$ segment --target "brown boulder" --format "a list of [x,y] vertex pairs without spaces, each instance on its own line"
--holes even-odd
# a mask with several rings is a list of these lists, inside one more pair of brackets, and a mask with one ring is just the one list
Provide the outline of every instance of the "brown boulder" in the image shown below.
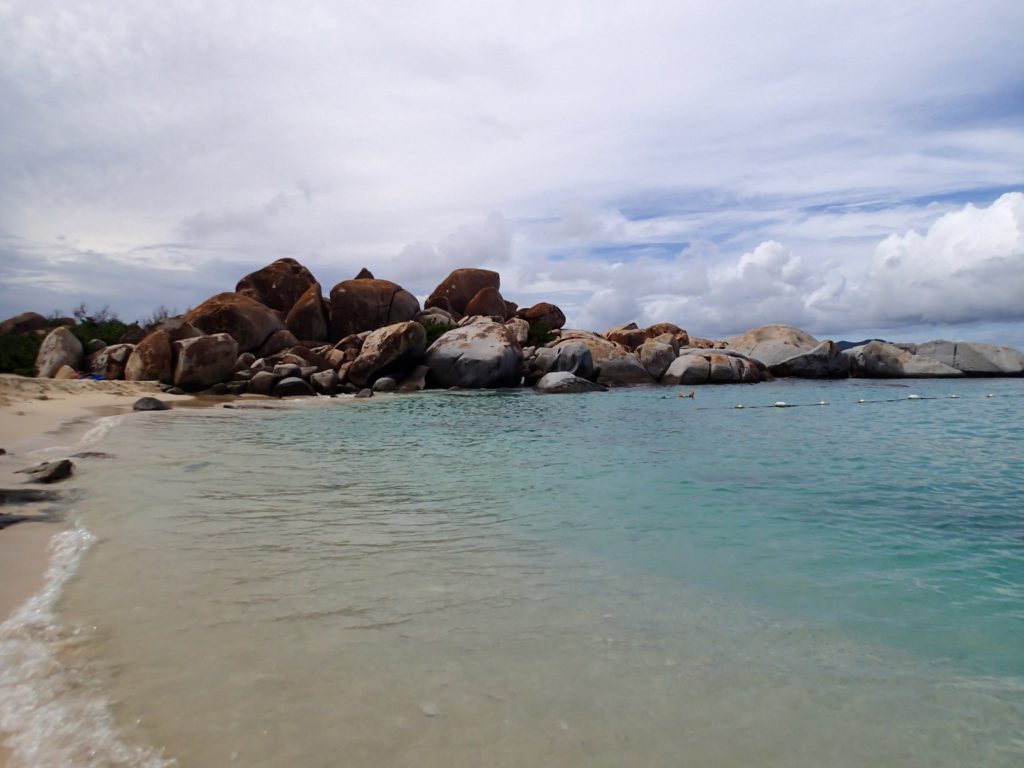
[[[490,287],[500,290],[500,275],[496,272],[489,270],[474,268],[461,268],[453,271],[437,286],[425,303],[425,307],[439,307],[448,311],[462,315],[466,314],[466,306],[483,288]],[[442,298],[446,303],[441,303]]]
[[581,342],[590,350],[594,367],[599,369],[597,382],[611,386],[625,386],[654,383],[654,379],[641,362],[639,356],[622,345],[592,332],[577,330],[564,330],[553,347],[557,349],[574,342]]
[[188,390],[202,389],[228,380],[234,372],[235,363],[239,354],[239,345],[233,337],[225,332],[216,334],[186,339],[173,343],[173,349],[176,361],[173,379],[173,385]]
[[184,320],[208,334],[228,333],[237,341],[240,351],[255,351],[274,333],[285,328],[280,315],[263,304],[244,294],[227,292],[213,296],[183,316]]
[[566,319],[561,309],[555,305],[545,302],[540,302],[526,309],[522,309],[516,314],[521,318],[525,320],[532,325],[542,325],[551,330],[561,329],[565,325]]
[[634,351],[645,341],[647,337],[644,330],[639,328],[634,322],[629,324],[611,329],[604,334],[605,338],[611,341],[621,345],[630,351]]
[[0,323],[0,335],[13,333],[16,334],[31,333],[36,331],[45,330],[49,325],[47,319],[42,315],[38,313],[29,311],[13,316]]
[[393,282],[379,279],[344,280],[331,290],[331,339],[337,339],[413,319],[420,310],[419,302],[412,294]]
[[316,281],[311,272],[293,258],[282,258],[242,278],[236,286],[236,292],[247,296],[270,308],[287,314],[299,299]]
[[323,341],[328,338],[329,324],[328,307],[321,294],[321,287],[319,283],[314,283],[307,290],[296,302],[287,315],[285,321],[288,328],[297,338],[306,341]]
[[498,289],[488,286],[480,290],[467,304],[465,310],[465,316],[485,316],[500,322],[505,322],[507,309],[506,304]]
[[265,358],[291,348],[298,344],[298,340],[291,331],[285,329],[273,333],[260,347],[256,352],[254,356]]
[[348,370],[348,381],[360,387],[371,386],[379,377],[406,373],[421,359],[426,348],[426,332],[423,326],[417,322],[408,321],[381,328],[373,332],[366,338],[359,355]]

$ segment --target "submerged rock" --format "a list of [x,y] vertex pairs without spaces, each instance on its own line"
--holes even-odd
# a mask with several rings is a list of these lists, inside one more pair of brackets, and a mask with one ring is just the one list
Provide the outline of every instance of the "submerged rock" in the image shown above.
[[153,397],[144,397],[135,401],[132,407],[133,411],[163,411],[171,409],[171,404]]
[[68,459],[61,459],[61,460],[43,463],[34,467],[17,471],[20,473],[29,475],[30,481],[47,484],[57,482],[72,476],[74,463]]

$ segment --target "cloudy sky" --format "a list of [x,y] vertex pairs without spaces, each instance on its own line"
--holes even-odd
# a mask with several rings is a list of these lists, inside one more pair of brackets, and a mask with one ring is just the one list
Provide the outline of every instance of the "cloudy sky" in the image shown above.
[[521,304],[554,300],[574,325],[602,329],[625,322],[674,321],[697,335],[721,337],[766,322],[792,322],[822,337],[965,338],[1024,344],[1024,7],[1020,0],[804,2],[741,0],[649,2],[505,2],[184,1],[0,0],[0,314],[109,305],[127,319],[146,316],[159,304],[182,311],[276,258],[293,256],[308,266],[327,289],[365,266],[423,296],[454,266],[488,266],[501,272],[503,294]]

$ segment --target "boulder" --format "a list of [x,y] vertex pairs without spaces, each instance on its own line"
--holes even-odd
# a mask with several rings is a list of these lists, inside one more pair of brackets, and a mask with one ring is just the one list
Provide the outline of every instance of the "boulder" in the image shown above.
[[337,374],[333,369],[312,374],[309,381],[317,393],[330,396],[336,394],[339,384],[339,378]]
[[273,369],[273,374],[280,379],[294,377],[301,377],[301,373],[302,369],[301,365],[293,363],[284,363],[276,365]]
[[917,345],[915,354],[924,355],[961,371],[970,376],[1018,376],[1024,373],[1024,355],[1019,351],[1011,347],[971,342],[957,342],[941,340],[936,340]]
[[429,323],[452,325],[456,324],[456,318],[449,312],[438,307],[429,307],[417,313],[414,320],[422,324]]
[[59,380],[70,380],[77,379],[80,373],[70,366],[66,365],[62,365],[57,371],[53,378]]
[[807,352],[797,354],[778,363],[768,366],[771,373],[777,377],[794,377],[816,379],[837,379],[849,377],[850,359],[839,350],[835,343],[830,340],[826,340]]
[[398,285],[387,280],[373,279],[344,280],[332,289],[330,301],[331,307],[331,339],[337,339],[413,319],[420,310],[419,302],[413,295]]
[[363,267],[354,279],[367,279],[371,280],[375,279],[373,274],[365,267]]
[[474,322],[447,332],[435,341],[426,351],[426,363],[430,370],[429,379],[439,387],[490,388],[518,386],[521,380],[523,359],[521,348],[508,328],[491,320],[480,318]]
[[516,315],[531,324],[541,326],[550,330],[558,330],[565,326],[566,319],[561,309],[555,305],[545,302],[540,302],[528,308],[519,310]]
[[60,327],[48,333],[39,349],[35,363],[38,377],[52,378],[62,366],[66,365],[76,369],[80,368],[83,358],[83,345],[66,327]]
[[429,367],[425,365],[417,365],[409,376],[402,380],[398,387],[398,391],[407,392],[422,391],[426,386],[426,379],[429,372]]
[[252,394],[266,396],[270,396],[280,377],[269,371],[264,370],[256,372],[249,381],[248,391]]
[[631,351],[635,351],[647,338],[644,330],[639,328],[634,322],[629,324],[612,329],[605,333],[605,338],[622,346]]
[[665,385],[694,384],[757,383],[770,378],[767,368],[759,361],[731,351],[719,350],[704,350],[689,348],[681,351],[679,357],[674,360],[660,380]]
[[86,354],[91,354],[99,351],[105,348],[108,345],[103,340],[93,338],[85,346],[85,350]]
[[192,338],[174,342],[172,348],[176,362],[173,379],[174,386],[183,390],[198,390],[226,381],[231,377],[239,353],[238,344],[232,336],[226,333],[218,333],[211,335]]
[[869,378],[941,378],[964,377],[964,372],[924,355],[916,355],[909,351],[888,343],[879,341],[872,341],[866,344],[846,350],[842,354],[849,358],[851,376]]
[[513,334],[518,342],[522,345],[526,344],[529,337],[530,327],[529,323],[525,319],[513,317],[506,322],[505,324]]
[[163,411],[171,409],[171,405],[154,397],[144,397],[135,401],[132,407],[133,411]]
[[419,322],[407,321],[381,328],[369,334],[363,343],[360,353],[348,370],[348,381],[360,387],[371,385],[379,377],[395,373],[403,374],[421,359],[426,348],[426,331]]
[[208,334],[229,334],[237,343],[240,352],[253,351],[259,348],[271,335],[285,328],[281,315],[247,295],[236,293],[221,293],[210,298],[184,315],[185,321]]
[[7,334],[17,334],[32,333],[38,331],[44,330],[48,327],[49,323],[45,317],[38,313],[29,311],[8,318],[0,323],[0,335]]
[[269,357],[283,351],[290,349],[298,344],[298,340],[290,330],[286,329],[282,329],[271,334],[255,353],[255,357]]
[[124,375],[125,379],[131,381],[157,381],[168,383],[172,381],[173,375],[171,341],[167,332],[163,330],[156,330],[146,336],[133,350],[126,363]]
[[363,388],[353,395],[358,399],[371,398],[374,394],[372,390],[368,388]]
[[288,330],[296,337],[304,341],[325,341],[329,337],[330,326],[328,307],[321,294],[321,287],[319,283],[313,283],[297,300],[286,316],[285,321]]
[[637,350],[640,361],[654,379],[659,379],[668,369],[672,362],[676,359],[678,347],[673,348],[672,344],[648,338]]
[[546,394],[562,394],[607,391],[607,386],[582,378],[566,371],[556,371],[545,374],[534,387],[536,391]]
[[103,348],[89,356],[87,363],[90,373],[111,380],[117,380],[125,378],[126,364],[135,347],[131,344],[114,344]]
[[395,391],[398,385],[397,381],[391,377],[384,376],[377,379],[372,386],[372,391],[376,393],[379,392],[387,393]]
[[645,330],[645,337],[649,339],[655,338],[664,334],[668,334],[677,338],[680,342],[681,346],[686,346],[686,342],[682,342],[681,336],[688,336],[687,332],[675,324],[668,322],[660,322],[647,327]]
[[460,268],[451,272],[435,289],[427,299],[425,307],[439,307],[454,314],[465,315],[467,305],[481,290],[489,287],[500,291],[500,277],[498,273],[490,270],[474,268]]
[[285,397],[302,396],[314,396],[316,393],[313,387],[307,382],[301,378],[297,377],[288,377],[280,380],[273,388],[272,395],[279,398]]
[[167,333],[171,343],[188,338],[193,338],[204,335],[202,331],[181,318],[168,318],[160,323],[157,327],[157,330],[162,330]]
[[74,466],[73,462],[68,459],[62,459],[56,461],[46,462],[25,470],[20,470],[17,472],[29,475],[29,481],[48,484],[64,480],[72,475]]
[[581,341],[569,339],[558,344],[554,347],[542,347],[537,349],[529,362],[528,383],[537,381],[549,372],[568,372],[589,380],[594,379],[595,369],[593,356],[589,347]]
[[244,277],[238,282],[235,291],[283,314],[287,314],[301,297],[316,281],[311,272],[296,260],[291,258],[282,258]]
[[811,351],[820,345],[819,341],[800,329],[785,324],[768,324],[750,330],[743,334],[727,340],[728,348],[760,361],[766,366],[770,367],[794,357]]
[[[648,384],[654,383],[654,379],[640,361],[636,354],[617,343],[591,332],[575,330],[562,331],[558,341],[553,346],[558,349],[570,342],[581,342],[590,349],[593,365],[598,369],[597,382],[615,387]],[[579,370],[576,375],[584,375]]]
[[706,384],[710,379],[710,362],[707,356],[699,354],[688,354],[684,353],[675,359],[660,379],[662,384],[671,385]]
[[250,371],[257,358],[253,353],[247,352],[239,355],[235,364],[235,373],[243,371],[248,372]]
[[506,304],[497,287],[487,286],[478,291],[466,305],[464,314],[468,316],[485,316],[500,322],[504,322],[507,316],[507,309]]

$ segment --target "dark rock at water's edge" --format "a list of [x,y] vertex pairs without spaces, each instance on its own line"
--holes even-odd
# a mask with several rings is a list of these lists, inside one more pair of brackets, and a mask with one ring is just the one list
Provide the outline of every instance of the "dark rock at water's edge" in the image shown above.
[[57,501],[61,497],[57,491],[27,488],[8,489],[0,488],[0,506],[27,504]]
[[66,479],[72,475],[74,463],[67,459],[62,459],[57,461],[45,462],[36,466],[18,471],[18,473],[29,475],[29,481],[48,484],[60,481]]
[[133,411],[163,411],[171,409],[171,405],[165,401],[160,400],[154,397],[144,397],[135,401],[132,407]]

